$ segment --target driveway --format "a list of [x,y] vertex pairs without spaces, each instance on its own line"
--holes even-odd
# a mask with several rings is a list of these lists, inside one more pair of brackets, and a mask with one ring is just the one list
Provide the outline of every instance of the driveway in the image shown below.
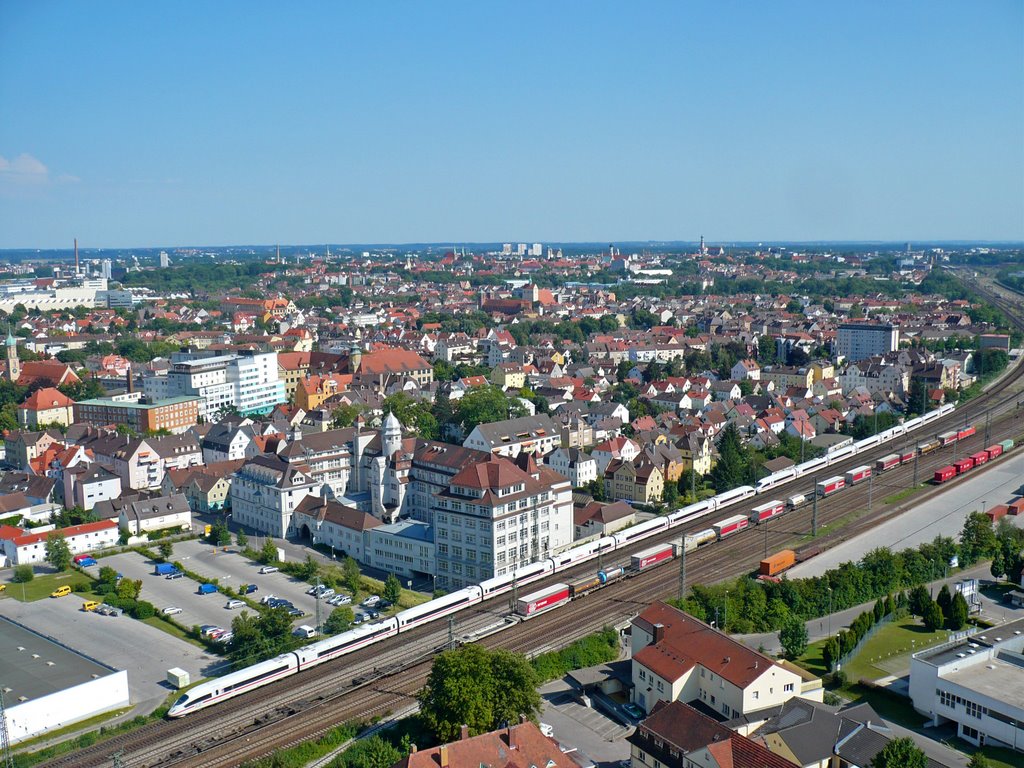
[[554,738],[564,747],[569,746],[574,747],[593,761],[600,768],[616,768],[622,760],[627,760],[630,755],[629,743],[624,740],[634,729],[624,727],[599,710],[586,707],[582,704],[569,684],[562,679],[548,683],[539,689],[542,699],[542,710],[540,721],[552,726]]

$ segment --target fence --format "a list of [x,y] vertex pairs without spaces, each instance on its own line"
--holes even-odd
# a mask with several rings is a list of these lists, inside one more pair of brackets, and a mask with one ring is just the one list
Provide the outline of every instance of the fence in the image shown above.
[[843,668],[860,650],[867,640],[871,638],[884,626],[893,621],[896,617],[895,613],[890,613],[883,617],[872,625],[869,629],[859,640],[851,651],[834,662],[831,671]]

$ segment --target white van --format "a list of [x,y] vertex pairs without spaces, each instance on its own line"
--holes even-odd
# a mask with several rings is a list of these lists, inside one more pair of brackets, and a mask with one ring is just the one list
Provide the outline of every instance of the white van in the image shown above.
[[317,632],[315,628],[308,625],[300,625],[294,629],[292,633],[294,636],[307,639],[316,636]]
[[264,566],[259,569],[259,574],[265,574],[274,573],[279,571],[278,567],[274,566]]

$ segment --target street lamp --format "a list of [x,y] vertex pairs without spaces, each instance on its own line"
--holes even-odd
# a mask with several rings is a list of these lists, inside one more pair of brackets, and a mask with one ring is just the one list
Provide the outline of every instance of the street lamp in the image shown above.
[[828,636],[831,637],[831,625],[832,603],[832,588],[827,586],[829,607],[828,608]]

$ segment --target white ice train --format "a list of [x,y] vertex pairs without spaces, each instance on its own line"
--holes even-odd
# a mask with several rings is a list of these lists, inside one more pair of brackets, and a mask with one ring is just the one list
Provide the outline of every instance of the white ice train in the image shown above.
[[[432,621],[437,620],[491,598],[528,585],[555,573],[679,526],[687,524],[795,479],[807,476],[848,457],[908,434],[953,411],[955,406],[949,403],[921,417],[909,420],[881,433],[760,479],[755,486],[743,486],[695,503],[608,536],[587,543],[506,574],[457,591],[386,618],[310,644],[296,650],[202,683],[192,688],[175,701],[167,714],[171,717],[179,717],[244,693]],[[706,535],[714,532],[709,529],[691,535],[686,543],[686,549],[709,543],[717,538]]]

